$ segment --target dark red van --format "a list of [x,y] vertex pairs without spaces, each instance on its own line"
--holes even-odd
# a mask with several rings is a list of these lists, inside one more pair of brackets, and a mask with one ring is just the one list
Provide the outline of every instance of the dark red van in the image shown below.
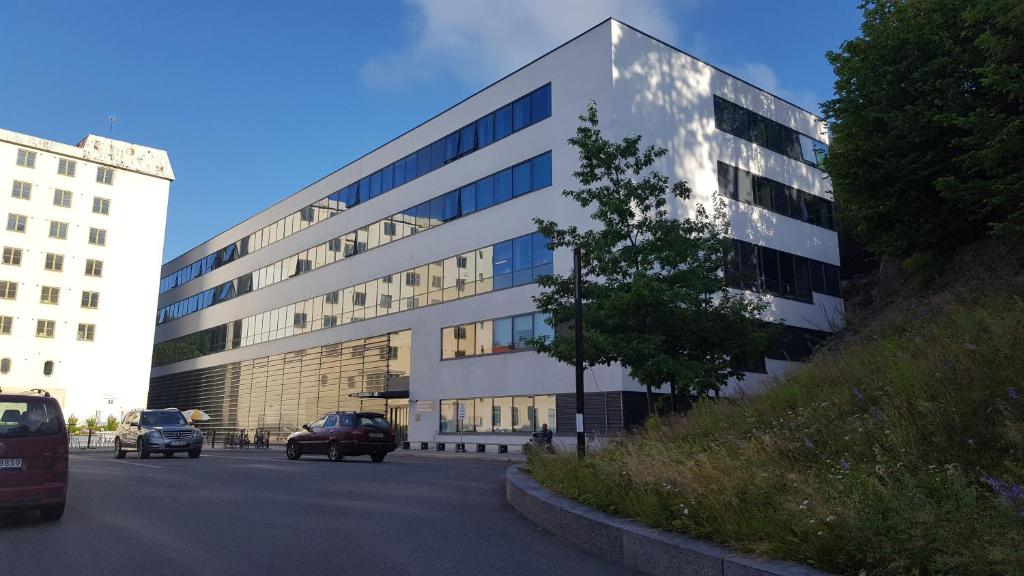
[[36,393],[0,394],[0,510],[15,508],[39,509],[43,519],[49,521],[60,519],[65,508],[68,479],[68,435],[61,410],[57,401],[44,392]]

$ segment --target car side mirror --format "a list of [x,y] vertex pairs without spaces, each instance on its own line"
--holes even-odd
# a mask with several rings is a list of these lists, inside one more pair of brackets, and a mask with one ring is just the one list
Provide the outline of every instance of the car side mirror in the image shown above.
[[308,424],[304,424],[303,423],[302,428],[308,431],[311,431],[309,426]]

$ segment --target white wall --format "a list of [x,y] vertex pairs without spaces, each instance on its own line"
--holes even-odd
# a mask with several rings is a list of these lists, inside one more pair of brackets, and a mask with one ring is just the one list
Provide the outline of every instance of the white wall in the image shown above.
[[[0,265],[0,279],[20,282],[17,301],[0,300],[0,315],[15,317],[13,335],[0,337],[0,357],[12,358],[12,372],[0,376],[0,387],[8,391],[42,387],[62,399],[65,416],[74,414],[82,420],[100,411],[102,417],[145,405],[152,348],[153,323],[170,180],[173,176],[165,152],[91,136],[83,142],[83,148],[64,145],[2,130],[0,137],[0,215],[5,225],[9,211],[29,216],[26,234],[0,230],[0,244],[23,249],[21,267]],[[107,157],[116,166],[113,185],[96,183],[96,160]],[[15,165],[18,147],[38,146],[35,169]],[[33,183],[32,199],[26,201],[10,197],[14,179]],[[56,331],[53,340],[35,337],[37,319],[56,320]],[[64,254],[64,272],[44,271],[45,253]],[[48,238],[50,219],[69,223],[67,240]],[[40,304],[41,286],[60,287],[59,305]],[[98,310],[80,308],[82,290],[100,292]],[[74,178],[57,174],[58,159],[62,157],[78,161]],[[56,188],[73,192],[72,207],[65,208],[52,205]],[[107,230],[107,246],[88,245],[90,226]],[[94,342],[77,341],[78,323],[96,324]],[[84,275],[86,259],[103,260],[102,278],[89,277]],[[92,214],[93,196],[110,199],[109,215]],[[48,360],[56,362],[53,376],[43,376],[43,363]],[[163,178],[125,168],[135,167],[167,176]]]

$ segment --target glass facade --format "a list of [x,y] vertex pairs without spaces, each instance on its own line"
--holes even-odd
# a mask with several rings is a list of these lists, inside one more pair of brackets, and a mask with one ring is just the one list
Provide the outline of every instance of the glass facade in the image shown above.
[[[327,328],[432,305],[533,282],[539,276],[553,274],[552,254],[544,237],[537,232],[427,264],[383,276],[374,280],[342,288],[285,306],[156,344],[154,348],[153,364],[157,366]],[[513,264],[511,258],[513,247],[525,243],[531,247],[528,268],[524,262]]]
[[362,339],[351,340],[206,368],[151,378],[147,407],[152,408],[200,408],[212,418],[201,425],[205,431],[244,428],[251,432],[258,428],[268,429],[274,442],[281,442],[292,432],[332,411],[361,410],[384,412],[385,400],[352,398],[351,393],[409,390],[411,331],[406,330]]
[[156,324],[160,325],[248,293],[357,255],[485,209],[503,201],[511,199],[512,195],[498,201],[493,197],[494,183],[506,176],[521,189],[520,195],[549,186],[551,182],[551,152],[535,157],[375,222],[369,224],[222,284],[168,305],[158,310]]
[[529,313],[525,314],[445,327],[442,331],[442,342],[441,359],[448,359],[520,351],[533,349],[527,345],[527,340],[535,337],[546,336],[552,340],[555,332],[547,321],[548,315],[541,313]]
[[719,192],[735,200],[749,204],[759,206],[772,212],[835,231],[834,203],[826,199],[736,167],[720,161],[718,165]]
[[531,434],[540,429],[543,424],[547,424],[549,430],[556,433],[557,427],[556,395],[533,395],[531,396],[512,396],[465,398],[461,399],[444,399],[440,401],[439,433],[462,434],[468,433]]
[[828,146],[821,142],[780,123],[738,105],[716,95],[714,99],[714,112],[716,128],[723,131],[788,157],[819,168],[828,153]]
[[767,373],[766,359],[781,360],[795,362],[806,362],[812,354],[815,348],[832,336],[829,332],[778,324],[772,324],[767,328],[768,334],[768,340],[764,356],[753,358],[735,357],[731,359],[732,367],[746,372]]
[[734,239],[732,252],[727,265],[727,274],[730,286],[734,288],[764,292],[785,298],[809,303],[813,302],[812,291],[841,298],[840,285],[839,266],[826,263],[766,247]]
[[518,131],[549,117],[551,113],[551,85],[547,84],[487,115],[395,162],[257,231],[162,278],[160,284],[160,294],[169,291],[215,269],[375,197],[385,193]]

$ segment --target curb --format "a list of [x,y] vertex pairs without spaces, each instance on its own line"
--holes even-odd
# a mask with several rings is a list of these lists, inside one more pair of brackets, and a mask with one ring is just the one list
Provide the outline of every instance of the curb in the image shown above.
[[511,466],[506,472],[506,499],[519,513],[542,528],[602,558],[648,574],[659,576],[679,575],[694,576],[832,576],[827,573],[799,564],[762,558],[738,553],[722,546],[654,529],[634,521],[608,515],[550,492],[515,466]]

